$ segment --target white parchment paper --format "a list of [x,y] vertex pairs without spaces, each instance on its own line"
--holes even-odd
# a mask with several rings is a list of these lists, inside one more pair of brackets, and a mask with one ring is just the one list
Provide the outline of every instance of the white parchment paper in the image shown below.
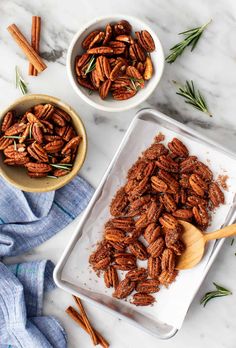
[[[62,279],[82,288],[87,289],[95,293],[97,297],[105,294],[110,298],[106,298],[109,303],[112,292],[112,289],[107,289],[104,284],[102,277],[98,278],[89,266],[88,259],[96,244],[102,237],[104,224],[109,218],[109,205],[114,194],[119,186],[124,185],[127,171],[136,160],[143,150],[150,146],[154,137],[161,131],[165,136],[165,145],[177,134],[151,121],[146,121],[138,119],[130,136],[109,174],[101,193],[91,211],[89,217],[83,227],[81,238],[78,240],[62,271]],[[156,295],[157,302],[153,306],[143,307],[136,307],[130,304],[129,301],[120,301],[120,306],[127,306],[143,314],[152,319],[180,328],[193,298],[203,278],[203,273],[208,261],[213,248],[214,242],[210,242],[206,250],[205,255],[201,262],[193,269],[180,272],[175,282],[167,289],[163,287]],[[228,191],[225,191],[226,204],[220,207],[214,215],[212,221],[209,231],[220,228],[224,222],[229,211],[235,194],[236,182],[236,162],[227,156],[192,139],[183,135],[177,135],[187,146],[191,154],[197,155],[201,161],[209,165],[216,177],[220,174],[228,175]]]

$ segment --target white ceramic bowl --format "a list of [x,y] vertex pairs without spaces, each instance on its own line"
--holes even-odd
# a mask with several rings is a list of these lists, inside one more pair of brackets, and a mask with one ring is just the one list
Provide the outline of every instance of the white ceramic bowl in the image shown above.
[[[110,112],[117,112],[127,110],[136,106],[145,101],[156,88],[161,78],[163,72],[165,59],[162,46],[157,36],[154,32],[148,25],[137,18],[125,15],[112,15],[103,17],[97,18],[83,26],[80,30],[74,37],[69,47],[67,57],[67,72],[71,83],[76,93],[86,102],[97,109]],[[155,51],[151,53],[151,56],[154,68],[154,73],[151,79],[145,83],[145,87],[137,92],[135,96],[127,100],[121,101],[114,100],[111,96],[104,100],[103,101],[95,90],[91,95],[88,90],[78,84],[74,68],[76,56],[83,53],[82,42],[87,35],[94,30],[99,28],[104,29],[107,24],[116,22],[122,19],[127,20],[132,26],[132,32],[137,31],[145,30],[149,31],[153,38],[156,47]]]

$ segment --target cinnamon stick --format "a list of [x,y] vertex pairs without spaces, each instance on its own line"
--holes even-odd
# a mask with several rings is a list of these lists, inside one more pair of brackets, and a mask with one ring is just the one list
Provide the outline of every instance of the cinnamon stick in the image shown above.
[[31,46],[26,39],[19,29],[14,23],[7,28],[9,32],[15,41],[22,50],[28,59],[32,64],[38,72],[41,72],[47,68],[46,64],[42,61],[41,57],[38,54]]
[[[41,30],[41,17],[37,16],[33,16],[32,19],[31,38],[31,45],[34,50],[38,53],[39,53],[40,34]],[[33,63],[29,63],[29,75],[36,76],[38,74],[36,69],[35,68],[32,64]]]
[[95,333],[90,323],[88,318],[81,301],[78,297],[74,296],[73,297],[78,307],[81,312],[82,317],[85,324],[87,328],[92,340],[94,344],[95,345],[99,344]]
[[[71,306],[69,306],[66,310],[66,312],[73,320],[79,324],[81,328],[87,332],[89,335],[89,333],[88,329],[83,320],[82,316]],[[95,330],[94,331],[97,337],[99,344],[104,348],[108,348],[109,346],[109,344],[101,334]]]

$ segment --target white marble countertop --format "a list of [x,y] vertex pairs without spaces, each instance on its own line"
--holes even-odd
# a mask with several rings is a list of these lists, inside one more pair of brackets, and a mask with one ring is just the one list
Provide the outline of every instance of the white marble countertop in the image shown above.
[[[96,187],[122,139],[129,124],[138,108],[121,114],[112,114],[100,112],[88,106],[78,98],[69,83],[66,75],[65,62],[67,47],[75,32],[86,22],[99,15],[114,13],[121,13],[134,15],[147,22],[157,33],[162,41],[165,52],[178,40],[177,32],[200,25],[212,18],[212,22],[193,53],[188,50],[173,65],[166,65],[162,81],[153,95],[139,108],[149,106],[156,108],[219,142],[232,150],[236,150],[235,140],[236,128],[235,112],[236,90],[236,47],[235,43],[236,25],[236,3],[232,0],[220,0],[216,2],[209,0],[190,1],[186,0],[150,0],[142,1],[128,0],[101,1],[69,0],[65,1],[47,0],[1,0],[0,83],[1,96],[0,101],[1,108],[5,107],[16,98],[20,96],[20,92],[14,88],[14,68],[17,64],[29,85],[30,93],[43,93],[59,97],[77,110],[83,119],[88,133],[89,145],[88,155],[81,174]],[[235,295],[212,301],[204,308],[200,306],[199,301],[202,295],[212,288],[213,281],[223,284],[236,294],[236,285],[235,278],[236,268],[235,245],[231,246],[229,239],[225,244],[194,300],[181,330],[175,337],[167,341],[160,341],[148,335],[124,322],[86,304],[90,316],[97,329],[105,336],[114,348],[152,347],[167,348],[198,347],[231,348],[235,347],[236,335],[236,306]],[[28,63],[5,29],[10,24],[15,22],[29,38],[32,15],[40,15],[42,19],[42,41],[41,50],[49,68],[37,78],[27,76]],[[44,313],[54,315],[60,319],[66,329],[70,348],[84,347],[92,347],[89,337],[67,317],[64,311],[69,304],[73,304],[71,296],[58,289],[45,296]],[[24,255],[8,260],[12,262],[48,258],[56,263],[70,238],[76,221],[43,245]],[[188,106],[176,95],[171,80],[183,81],[192,79],[204,93],[213,115],[212,119]]]

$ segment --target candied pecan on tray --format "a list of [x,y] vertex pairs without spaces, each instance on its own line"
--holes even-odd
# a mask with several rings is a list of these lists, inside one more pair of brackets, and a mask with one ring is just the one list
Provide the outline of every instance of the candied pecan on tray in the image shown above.
[[[224,203],[224,195],[219,186],[213,178],[213,174],[210,168],[199,160],[196,156],[190,155],[188,150],[181,140],[175,138],[168,143],[168,149],[162,142],[164,137],[155,137],[155,142],[147,149],[143,153],[127,172],[127,181],[124,186],[118,189],[110,205],[110,213],[112,217],[105,225],[103,239],[90,257],[89,262],[95,271],[104,271],[104,279],[106,287],[114,287],[113,296],[118,299],[124,299],[134,292],[131,303],[137,306],[146,306],[155,303],[155,298],[151,294],[159,291],[162,286],[168,287],[177,277],[179,271],[175,269],[178,257],[184,252],[185,246],[181,239],[182,227],[178,220],[188,221],[203,229],[209,225],[212,210]],[[143,45],[147,45],[148,36],[145,32],[140,39],[140,46],[143,39]],[[12,144],[10,148],[12,152]]]

